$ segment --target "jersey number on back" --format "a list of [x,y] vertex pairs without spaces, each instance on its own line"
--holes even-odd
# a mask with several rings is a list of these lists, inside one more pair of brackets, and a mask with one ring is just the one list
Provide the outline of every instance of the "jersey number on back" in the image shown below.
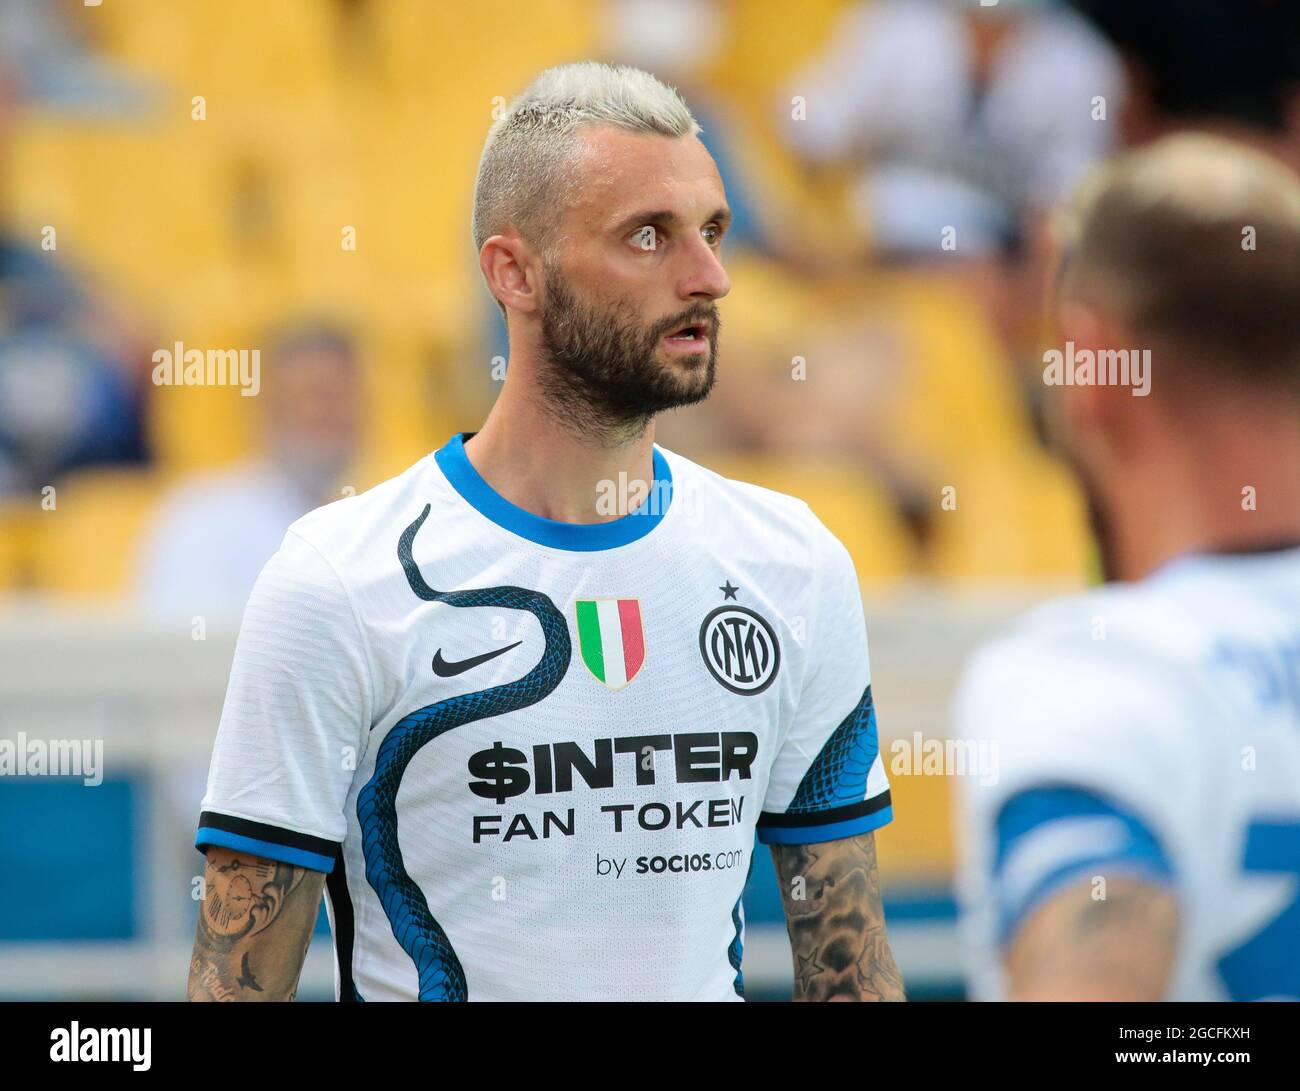
[[1268,999],[1300,999],[1300,822],[1275,821],[1251,823],[1247,831],[1243,870],[1249,873],[1289,874],[1297,878],[1295,896],[1274,919],[1251,938],[1218,961],[1219,972],[1233,1001],[1246,1001]]

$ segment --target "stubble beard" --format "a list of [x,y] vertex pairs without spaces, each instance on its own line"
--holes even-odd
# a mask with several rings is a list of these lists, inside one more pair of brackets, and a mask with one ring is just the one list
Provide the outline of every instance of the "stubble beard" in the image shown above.
[[[719,318],[713,304],[703,304],[673,318],[648,326],[641,324],[625,305],[601,312],[579,300],[555,265],[545,262],[546,296],[541,315],[542,356],[540,378],[543,408],[567,428],[579,430],[586,439],[614,445],[638,437],[657,413],[703,401],[715,383]],[[659,344],[664,336],[695,320],[712,324],[708,351],[679,358],[676,363],[663,360]]]

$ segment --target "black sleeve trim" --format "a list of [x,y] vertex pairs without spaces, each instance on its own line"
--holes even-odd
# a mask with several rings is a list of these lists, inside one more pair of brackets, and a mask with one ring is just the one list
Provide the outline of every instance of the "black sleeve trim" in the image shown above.
[[891,805],[891,792],[887,789],[872,798],[832,809],[797,813],[782,813],[762,812],[757,823],[758,828],[798,828],[823,825],[850,820],[879,812]]
[[199,828],[221,830],[243,837],[269,842],[331,858],[335,856],[339,846],[337,842],[267,824],[205,810],[200,816]]

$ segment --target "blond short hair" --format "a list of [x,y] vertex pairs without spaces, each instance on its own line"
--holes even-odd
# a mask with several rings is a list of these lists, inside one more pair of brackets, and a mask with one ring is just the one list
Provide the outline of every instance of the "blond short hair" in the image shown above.
[[1184,134],[1168,137],[1105,163],[1087,179],[1057,225],[1065,248],[1059,289],[1066,295],[1083,298],[1124,321],[1137,336],[1169,346],[1178,359],[1230,381],[1300,390],[1300,180],[1281,163],[1247,146],[1209,135]]
[[701,129],[677,91],[641,69],[589,61],[547,68],[513,101],[488,132],[476,179],[472,226],[475,249],[480,250],[487,239],[512,225],[543,249],[569,191],[581,182],[572,176],[573,134],[584,126],[607,125],[631,132],[673,137],[698,134]]

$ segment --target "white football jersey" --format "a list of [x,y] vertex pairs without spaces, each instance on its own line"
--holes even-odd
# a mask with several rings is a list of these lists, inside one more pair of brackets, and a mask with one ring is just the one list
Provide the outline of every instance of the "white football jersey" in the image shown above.
[[996,776],[959,778],[958,836],[961,861],[959,892],[975,999],[1001,999],[1007,994],[1001,958],[1021,923],[1043,900],[1069,883],[1091,883],[1094,897],[1117,875],[1136,875],[1174,890],[1180,913],[1177,954],[1166,998],[1188,1000],[1300,999],[1300,547],[1249,553],[1184,555],[1137,584],[1109,586],[1037,609],[974,657],[956,701],[956,736],[995,742]]
[[463,434],[385,484],[314,511],[294,524],[259,578],[243,619],[196,841],[327,872],[328,909],[335,939],[338,998],[345,1000],[737,1000],[743,997],[741,896],[755,843],[827,842],[875,829],[892,818],[888,785],[879,755],[862,604],[849,554],[800,500],[728,480],[656,446],[654,486],[637,509],[604,524],[577,525],[540,518],[509,503],[482,480],[463,450]]

